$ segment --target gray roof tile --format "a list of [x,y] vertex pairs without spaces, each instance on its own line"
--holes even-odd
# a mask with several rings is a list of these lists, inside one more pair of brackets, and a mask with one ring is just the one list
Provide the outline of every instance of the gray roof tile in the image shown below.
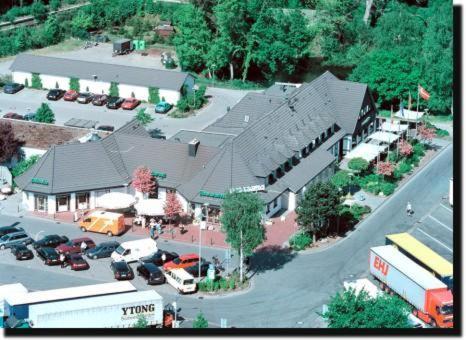
[[189,74],[182,72],[155,69],[95,62],[84,61],[53,57],[29,54],[19,54],[11,66],[10,70],[69,77],[75,77],[79,79],[84,79],[93,80],[95,74],[98,80],[102,81],[149,87],[157,87],[163,89],[180,90]]

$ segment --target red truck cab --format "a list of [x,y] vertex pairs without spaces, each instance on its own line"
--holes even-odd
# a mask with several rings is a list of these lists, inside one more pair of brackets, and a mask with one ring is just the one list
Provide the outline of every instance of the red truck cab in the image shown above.
[[442,328],[453,328],[453,296],[450,290],[441,289],[437,289],[426,292],[426,313],[420,312],[422,311],[415,310],[414,314],[423,321],[434,326]]

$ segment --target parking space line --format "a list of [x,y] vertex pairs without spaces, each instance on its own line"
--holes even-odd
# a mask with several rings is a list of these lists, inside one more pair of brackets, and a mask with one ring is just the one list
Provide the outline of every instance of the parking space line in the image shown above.
[[453,213],[453,210],[450,208],[442,204],[439,205],[441,206],[450,212]]
[[430,215],[427,216],[429,217],[433,220],[435,221],[446,229],[452,232],[453,232],[452,228],[449,227],[445,224],[434,217]]
[[428,237],[442,246],[448,250],[452,253],[453,253],[453,250],[440,241],[435,238],[424,231],[418,227],[419,228],[415,229],[422,233],[426,236]]

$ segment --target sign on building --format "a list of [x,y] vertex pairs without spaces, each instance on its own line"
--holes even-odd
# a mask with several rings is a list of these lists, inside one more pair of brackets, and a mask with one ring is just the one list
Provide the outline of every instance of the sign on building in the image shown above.
[[252,192],[265,191],[265,185],[255,185],[253,186],[246,186],[234,188],[230,189],[230,193],[237,192],[241,193],[242,192]]
[[145,48],[145,41],[143,40],[133,40],[133,45],[135,50],[144,50]]

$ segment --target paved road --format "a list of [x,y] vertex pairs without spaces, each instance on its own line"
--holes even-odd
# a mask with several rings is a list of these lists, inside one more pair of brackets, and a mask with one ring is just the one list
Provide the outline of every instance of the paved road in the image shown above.
[[[449,146],[410,181],[389,199],[344,240],[325,250],[308,254],[292,254],[285,252],[264,253],[253,262],[255,272],[252,290],[227,297],[199,299],[198,295],[182,296],[176,295],[168,285],[154,288],[163,295],[166,303],[177,300],[183,317],[191,319],[201,310],[212,324],[219,324],[221,318],[227,318],[229,326],[242,327],[323,327],[322,320],[316,314],[334,293],[342,288],[342,281],[368,276],[367,258],[370,247],[384,244],[384,235],[397,232],[410,231],[417,227],[416,220],[405,215],[406,202],[410,200],[419,217],[431,214],[448,190],[449,179],[452,174],[452,147]],[[7,283],[20,281],[31,289],[39,289],[65,287],[71,285],[93,283],[112,280],[107,270],[102,270],[108,263],[101,259],[89,272],[75,273],[57,268],[31,265],[30,271],[26,271],[12,259],[10,254],[0,253],[0,259],[2,274],[0,282]],[[34,234],[45,228],[50,232],[60,233],[65,229],[63,225],[35,219],[24,218],[22,223]],[[19,219],[0,215],[0,224],[11,224]],[[66,234],[73,237],[82,234],[77,228],[67,228]],[[139,289],[148,288],[138,277],[134,282]],[[168,243],[164,248],[176,250],[181,245]],[[107,238],[102,235],[91,234],[98,242]]]
[[71,118],[85,119],[98,121],[100,125],[112,125],[118,128],[133,119],[138,109],[148,107],[147,112],[150,112],[154,120],[147,128],[152,129],[156,128],[162,130],[162,133],[169,137],[176,133],[181,129],[201,130],[225,114],[228,106],[233,107],[248,91],[213,88],[208,87],[206,95],[210,96],[209,104],[201,110],[194,116],[183,119],[179,119],[168,117],[167,115],[154,113],[154,106],[149,104],[142,104],[137,109],[129,111],[123,110],[110,110],[105,107],[98,107],[91,104],[79,104],[75,102],[67,102],[60,100],[55,102],[46,100],[45,98],[47,91],[29,89],[25,89],[13,95],[0,93],[0,116],[8,112],[15,112],[20,114],[24,114],[30,112],[35,112],[42,102],[47,102],[55,113],[56,121],[56,125],[62,125]]

